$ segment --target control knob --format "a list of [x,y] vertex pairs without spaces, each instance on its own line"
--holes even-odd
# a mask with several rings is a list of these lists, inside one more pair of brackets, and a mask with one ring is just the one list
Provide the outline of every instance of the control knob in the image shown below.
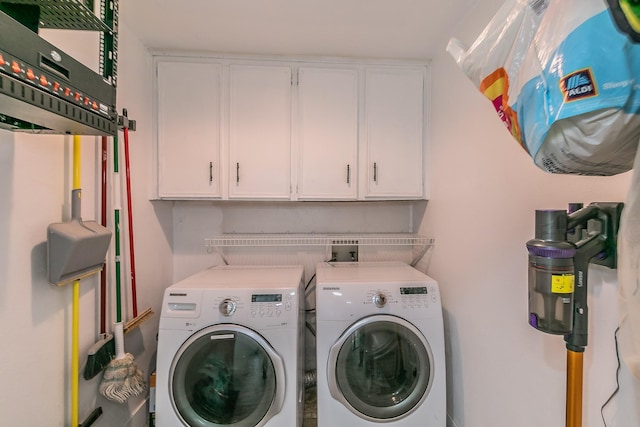
[[225,298],[219,305],[219,310],[223,316],[228,317],[232,316],[235,312],[237,307],[236,301],[230,298]]
[[387,298],[385,294],[381,292],[374,294],[372,300],[376,307],[381,308],[385,306],[387,302]]

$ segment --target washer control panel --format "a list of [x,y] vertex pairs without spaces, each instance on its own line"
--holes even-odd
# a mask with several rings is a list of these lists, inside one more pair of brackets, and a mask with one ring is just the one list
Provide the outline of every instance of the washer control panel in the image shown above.
[[291,293],[281,294],[283,293],[266,293],[264,294],[252,294],[251,299],[251,316],[255,318],[271,318],[275,317],[278,318],[282,316],[283,312],[288,312],[292,310],[293,304],[293,297]]
[[251,292],[241,292],[217,295],[210,300],[210,302],[205,301],[206,313],[218,313],[215,319],[233,322],[257,322],[264,327],[290,323],[298,314],[298,291],[290,291],[273,290],[259,293]]

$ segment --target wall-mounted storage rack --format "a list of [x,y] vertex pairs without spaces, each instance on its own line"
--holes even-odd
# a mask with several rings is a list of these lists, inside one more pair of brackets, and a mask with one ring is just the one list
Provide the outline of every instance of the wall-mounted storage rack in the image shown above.
[[290,234],[286,233],[278,234],[239,234],[227,234],[205,239],[205,248],[210,253],[225,247],[299,247],[321,246],[326,247],[328,251],[333,246],[343,245],[348,246],[356,245],[361,246],[406,246],[418,248],[411,264],[416,265],[436,241],[432,238],[413,233],[372,233],[350,234]]
[[[0,2],[5,9],[0,10],[0,110],[0,128],[16,131],[57,134],[116,135],[118,116],[116,110],[117,52],[118,0],[101,0],[100,19],[93,11],[93,0],[9,0]],[[31,18],[26,14],[20,15],[20,6],[36,11],[39,16],[38,28],[100,31],[100,70],[98,74],[40,37],[36,31],[20,22],[21,17]],[[7,13],[6,6],[19,10],[11,16]]]

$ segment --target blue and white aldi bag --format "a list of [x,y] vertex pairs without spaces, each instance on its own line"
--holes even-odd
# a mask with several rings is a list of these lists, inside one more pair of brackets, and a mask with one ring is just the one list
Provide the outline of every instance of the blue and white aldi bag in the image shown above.
[[530,155],[537,166],[551,173],[590,175],[613,175],[631,170],[640,137],[640,46],[613,18],[614,14],[605,0],[507,0],[472,46],[467,50],[458,40],[452,39],[447,49],[467,76],[491,102],[510,133]]

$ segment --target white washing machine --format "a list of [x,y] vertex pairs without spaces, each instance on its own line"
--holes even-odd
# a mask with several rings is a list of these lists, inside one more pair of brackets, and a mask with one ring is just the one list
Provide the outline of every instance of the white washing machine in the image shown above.
[[391,427],[446,427],[446,384],[445,345],[441,301],[437,282],[410,266],[399,262],[381,263],[356,263],[322,263],[317,266],[316,275],[317,396],[318,414],[318,427],[334,427],[338,426],[361,427],[382,424]]
[[303,266],[219,266],[202,271],[167,288],[163,298],[158,337],[156,397],[156,426],[161,427],[201,426],[206,427],[298,427],[302,425],[304,388],[303,383],[304,370],[303,361],[304,305]]

